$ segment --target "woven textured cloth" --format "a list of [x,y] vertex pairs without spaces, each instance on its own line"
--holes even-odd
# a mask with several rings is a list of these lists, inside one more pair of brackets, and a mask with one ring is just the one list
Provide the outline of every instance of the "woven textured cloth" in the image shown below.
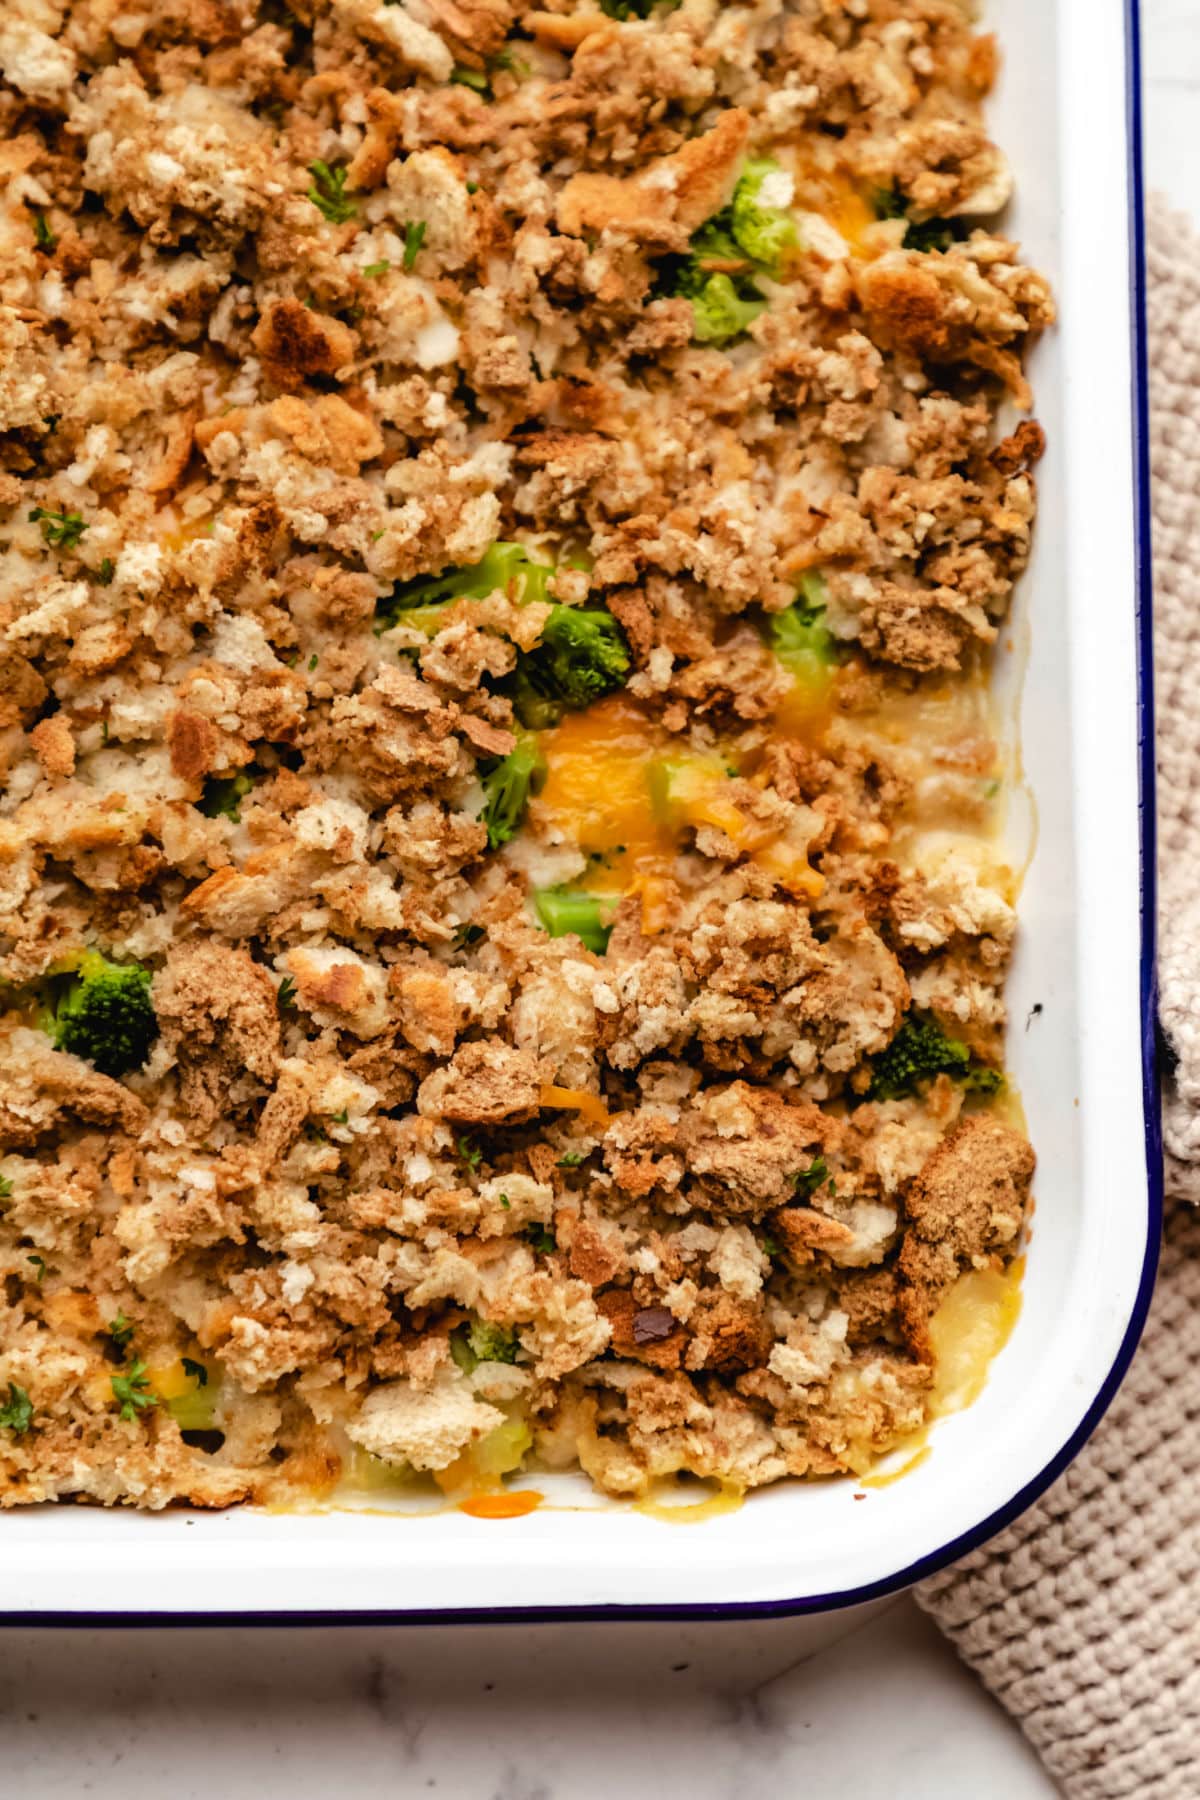
[[1148,231],[1160,839],[1161,1019],[1177,1065],[1166,1105],[1168,1218],[1160,1279],[1146,1334],[1117,1400],[1086,1449],[1050,1492],[996,1540],[917,1589],[917,1599],[1024,1730],[1070,1800],[1200,1798],[1200,1216],[1189,1203],[1200,1199],[1200,239],[1158,201],[1151,208]]

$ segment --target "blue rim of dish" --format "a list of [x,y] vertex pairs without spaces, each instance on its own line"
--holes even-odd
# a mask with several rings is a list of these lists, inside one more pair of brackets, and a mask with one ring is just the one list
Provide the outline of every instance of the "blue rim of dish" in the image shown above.
[[1142,1335],[1154,1291],[1162,1233],[1164,1200],[1157,1028],[1156,925],[1157,894],[1153,661],[1153,600],[1141,55],[1140,0],[1126,0],[1127,58],[1127,114],[1130,156],[1130,261],[1133,335],[1132,402],[1135,469],[1135,564],[1137,624],[1139,773],[1142,1077],[1148,1192],[1147,1242],[1137,1295],[1123,1340],[1110,1371],[1079,1426],[1049,1464],[1006,1503],[950,1543],[880,1580],[837,1593],[763,1601],[680,1604],[396,1610],[164,1612],[0,1611],[5,1626],[155,1627],[437,1625],[766,1620],[842,1610],[897,1594],[972,1552],[1025,1512],[1068,1467],[1092,1435],[1117,1394]]

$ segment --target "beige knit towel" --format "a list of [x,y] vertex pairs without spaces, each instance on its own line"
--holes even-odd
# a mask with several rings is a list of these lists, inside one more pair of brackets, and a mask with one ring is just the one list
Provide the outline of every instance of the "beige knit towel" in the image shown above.
[[1148,1330],[1119,1396],[1086,1450],[1046,1496],[992,1543],[917,1589],[918,1599],[1022,1727],[1071,1800],[1200,1800],[1200,1215],[1184,1202],[1200,1199],[1200,242],[1186,221],[1154,202],[1148,230],[1160,840],[1161,1019],[1178,1066],[1166,1106],[1168,1220],[1163,1263]]

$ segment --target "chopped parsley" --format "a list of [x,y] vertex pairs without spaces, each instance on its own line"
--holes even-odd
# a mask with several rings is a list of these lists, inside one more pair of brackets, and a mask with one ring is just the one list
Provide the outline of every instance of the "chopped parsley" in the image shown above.
[[585,1160],[585,1153],[580,1151],[568,1151],[558,1161],[557,1167],[569,1169],[578,1167]]
[[57,512],[39,506],[32,509],[28,515],[29,522],[40,522],[44,540],[51,546],[68,550],[76,548],[83,534],[89,527],[80,514],[72,511]]
[[410,271],[414,265],[424,239],[427,227],[425,221],[407,222],[403,227],[405,243],[403,266],[406,271]]
[[309,172],[313,179],[306,195],[330,223],[341,224],[356,216],[358,206],[344,193],[348,170],[343,166],[332,166],[321,159],[309,164]]
[[113,1396],[120,1404],[120,1417],[128,1422],[135,1422],[140,1412],[159,1405],[159,1398],[150,1387],[145,1363],[139,1358],[131,1364],[127,1373],[110,1377]]
[[10,1380],[8,1387],[8,1397],[6,1402],[0,1406],[0,1428],[9,1431],[15,1436],[24,1436],[31,1428],[34,1410],[27,1391]]
[[362,274],[367,278],[376,278],[388,272],[391,266],[390,262],[387,258],[363,267]]
[[116,1316],[107,1327],[107,1334],[117,1348],[122,1352],[126,1350],[133,1337],[135,1328],[132,1322],[127,1319],[122,1310]]
[[830,1173],[824,1154],[818,1153],[807,1170],[798,1173],[795,1177],[795,1191],[797,1195],[811,1196],[829,1179]]
[[472,1172],[477,1171],[482,1161],[482,1151],[473,1145],[469,1137],[464,1134],[459,1136],[456,1140],[456,1150],[459,1156],[467,1165]]
[[294,979],[289,975],[285,975],[280,984],[277,994],[277,1003],[280,1013],[295,1009],[295,999],[296,985]]
[[472,68],[462,65],[456,65],[449,78],[451,83],[465,86],[484,96],[488,96],[490,92],[489,78],[486,71]]
[[525,59],[518,56],[509,48],[505,48],[492,59],[492,63],[495,68],[511,73],[519,80],[526,79],[532,72],[532,65]]
[[37,1285],[41,1285],[48,1271],[46,1261],[39,1255],[29,1255],[25,1260],[35,1268]]
[[764,1234],[759,1240],[759,1247],[768,1258],[775,1259],[781,1254],[781,1247],[777,1240],[768,1234]]
[[104,557],[96,574],[96,580],[99,585],[106,586],[111,584],[115,571],[115,565],[112,558]]
[[5,1199],[11,1197],[14,1191],[12,1179],[0,1175],[0,1199]]
[[57,248],[57,238],[51,229],[44,213],[40,211],[34,211],[32,220],[35,243],[37,248],[48,254],[52,253]]
[[542,1224],[536,1224],[526,1228],[522,1235],[535,1251],[542,1254],[549,1254],[557,1251],[557,1242],[552,1232]]

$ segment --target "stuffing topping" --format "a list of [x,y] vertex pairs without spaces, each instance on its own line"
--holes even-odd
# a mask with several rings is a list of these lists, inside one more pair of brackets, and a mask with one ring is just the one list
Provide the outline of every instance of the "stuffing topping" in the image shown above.
[[434,1478],[452,1494],[523,1469],[578,1467],[616,1496],[683,1472],[740,1487],[863,1470],[931,1417],[939,1308],[961,1277],[1013,1266],[1035,1165],[1004,1075],[1004,994],[1016,883],[999,847],[1008,769],[988,708],[987,669],[1029,554],[1043,433],[1031,416],[1024,353],[1055,316],[1049,287],[996,225],[1012,179],[981,118],[997,52],[947,0],[784,0],[782,4],[319,0],[141,8],[10,0],[0,32],[5,181],[0,333],[0,1501],[225,1507]]

